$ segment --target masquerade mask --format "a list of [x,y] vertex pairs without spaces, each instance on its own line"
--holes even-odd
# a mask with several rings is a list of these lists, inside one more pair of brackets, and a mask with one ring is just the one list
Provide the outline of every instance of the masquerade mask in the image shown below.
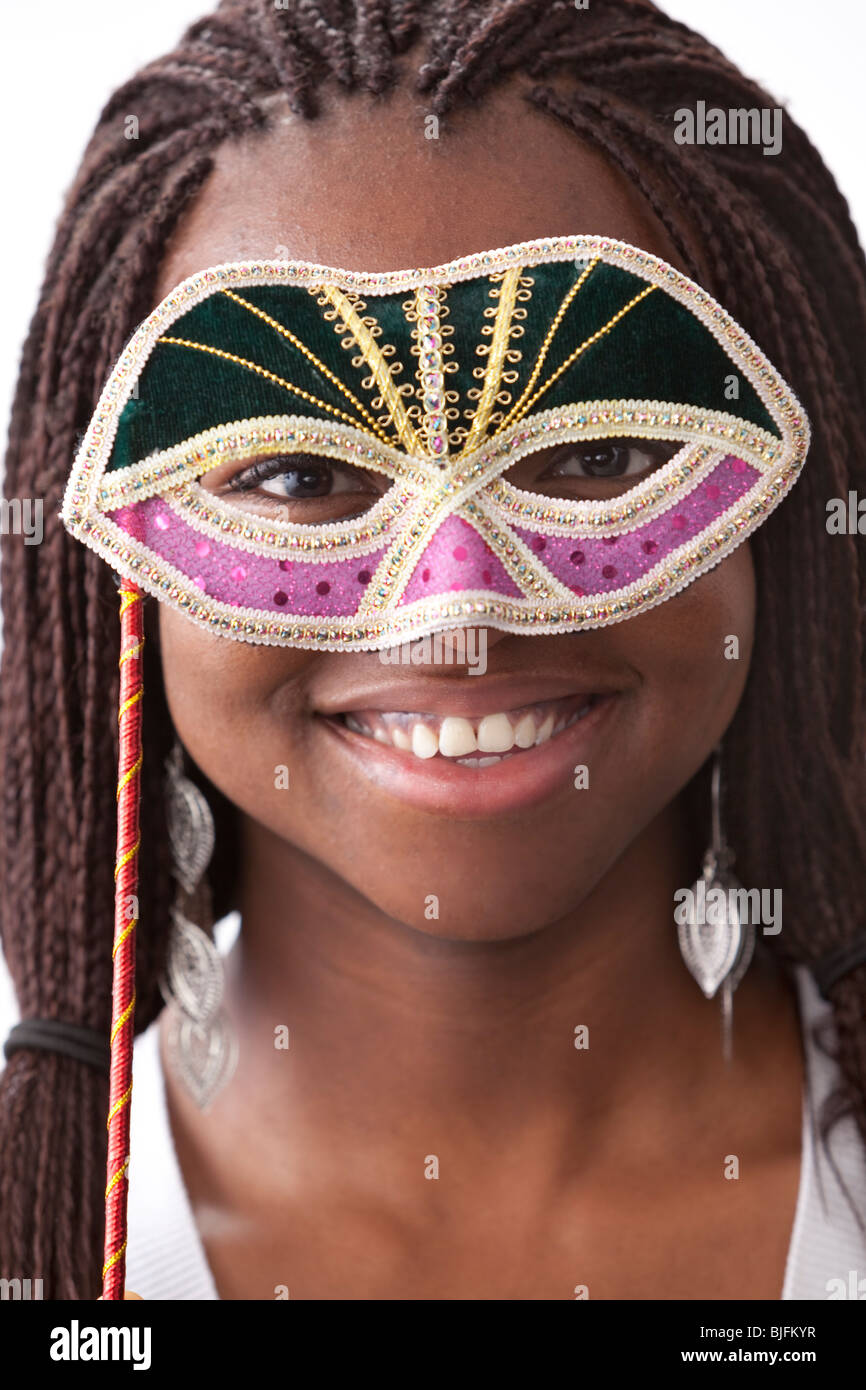
[[371,274],[287,261],[221,265],[192,276],[169,295],[135,333],[110,376],[73,468],[61,515],[68,529],[135,584],[214,631],[243,641],[346,651],[380,648],[446,628],[483,624],[524,634],[565,632],[617,622],[664,601],[725,557],[759,525],[793,485],[808,451],[809,423],[789,388],[745,333],[710,296],[678,271],[645,252],[608,238],[571,236],[514,245],[430,269]]

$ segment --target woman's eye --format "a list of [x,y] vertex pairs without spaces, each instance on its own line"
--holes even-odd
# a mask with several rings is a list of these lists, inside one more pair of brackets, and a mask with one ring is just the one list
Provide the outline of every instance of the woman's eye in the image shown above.
[[637,485],[649,474],[674,457],[682,447],[682,442],[648,440],[633,438],[605,438],[600,440],[568,442],[528,456],[510,468],[503,478],[517,488],[553,497],[576,500],[590,500],[614,497]]
[[368,493],[377,491],[368,475],[350,465],[333,460],[303,456],[287,456],[264,460],[255,463],[233,477],[228,483],[229,491],[246,493],[257,491],[271,497],[287,500],[303,500],[329,497],[342,493]]
[[199,486],[215,495],[231,498],[233,505],[253,513],[282,519],[295,524],[326,524],[350,519],[367,511],[385,494],[393,481],[387,476],[356,467],[343,461],[311,454],[286,454],[257,460],[243,467],[221,465],[200,477]]
[[559,457],[539,478],[571,477],[590,478],[620,478],[642,474],[668,460],[679,448],[679,444],[663,445],[642,441],[619,441],[601,440],[577,447],[569,445],[564,457]]

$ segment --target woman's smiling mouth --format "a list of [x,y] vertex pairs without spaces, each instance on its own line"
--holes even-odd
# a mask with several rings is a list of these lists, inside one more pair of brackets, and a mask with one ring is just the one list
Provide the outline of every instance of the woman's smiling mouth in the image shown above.
[[425,812],[459,818],[483,818],[527,808],[575,786],[575,765],[585,762],[597,730],[609,723],[609,715],[620,703],[622,691],[590,692],[583,690],[527,702],[525,686],[509,701],[507,687],[493,688],[483,695],[476,684],[468,697],[463,691],[438,689],[432,697],[429,684],[423,694],[419,688],[401,693],[411,708],[386,708],[382,705],[402,702],[399,689],[376,697],[377,707],[359,701],[354,708],[320,714],[316,722],[325,728],[338,755],[379,789]]
[[546,743],[589,713],[598,697],[594,695],[576,694],[470,718],[461,714],[400,711],[356,710],[339,716],[350,730],[364,737],[411,754],[418,759],[446,758],[477,770]]

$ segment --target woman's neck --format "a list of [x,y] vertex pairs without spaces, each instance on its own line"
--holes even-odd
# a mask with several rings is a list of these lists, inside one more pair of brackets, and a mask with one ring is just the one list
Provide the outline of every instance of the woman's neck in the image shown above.
[[668,809],[648,826],[578,908],[530,935],[510,935],[498,941],[449,940],[434,920],[428,933],[392,920],[321,865],[252,822],[245,823],[241,934],[227,965],[227,1006],[241,1046],[237,1077],[219,1105],[235,1111],[241,1127],[267,1115],[268,1142],[303,1159],[324,1182],[362,1133],[384,1135],[405,1152],[446,1152],[466,1172],[489,1161],[490,1148],[506,1145],[514,1163],[524,1156],[535,1172],[551,1174],[565,1164],[598,1162],[625,1135],[665,1149],[682,1126],[716,1110],[723,1094],[733,1094],[751,1065],[753,1027],[767,1038],[767,1008],[792,1018],[786,990],[755,965],[736,995],[734,1063],[727,1070],[721,1060],[719,1003],[705,1001],[680,960],[673,917],[673,893],[696,876],[677,809]]

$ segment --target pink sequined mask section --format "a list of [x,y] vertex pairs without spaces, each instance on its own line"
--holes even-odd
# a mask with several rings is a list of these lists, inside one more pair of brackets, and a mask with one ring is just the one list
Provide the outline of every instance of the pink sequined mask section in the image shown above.
[[191,584],[209,596],[229,604],[275,613],[299,613],[327,617],[351,617],[356,611],[381,555],[381,548],[359,559],[313,563],[302,559],[261,556],[203,534],[170,509],[161,498],[152,498],[132,509],[127,508],[115,514],[119,524],[180,572]]
[[[202,593],[228,604],[270,613],[288,613],[335,619],[354,616],[386,550],[384,545],[362,557],[315,563],[295,551],[290,559],[258,554],[203,534],[159,498],[152,498],[133,508],[122,508],[113,516],[125,531],[161,557]],[[679,503],[626,534],[581,538],[556,536],[514,525],[513,533],[527,545],[536,566],[578,596],[606,595],[640,579],[678,548],[698,535],[740,499],[756,481],[758,471],[740,459],[728,455]],[[438,526],[407,581],[400,606],[444,596],[485,591],[511,600],[521,593],[500,560],[474,528],[462,518],[448,515]]]

